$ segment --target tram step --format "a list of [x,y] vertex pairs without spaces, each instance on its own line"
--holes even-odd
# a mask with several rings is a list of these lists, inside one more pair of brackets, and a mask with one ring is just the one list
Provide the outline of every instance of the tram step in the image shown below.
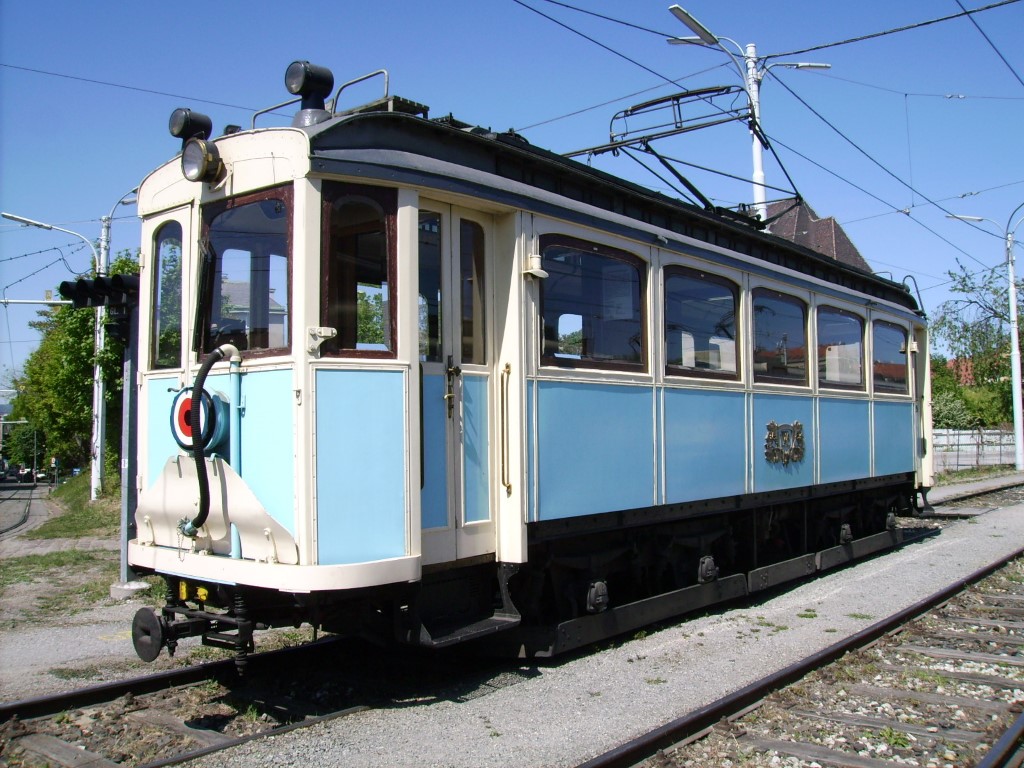
[[507,613],[498,611],[491,617],[465,626],[459,627],[444,634],[433,637],[425,627],[421,627],[419,643],[427,647],[440,648],[480,637],[515,628],[519,625],[521,620],[518,613]]

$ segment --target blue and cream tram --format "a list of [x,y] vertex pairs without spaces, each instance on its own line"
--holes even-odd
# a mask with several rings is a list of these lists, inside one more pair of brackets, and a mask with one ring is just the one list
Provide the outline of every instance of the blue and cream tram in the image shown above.
[[894,515],[913,511],[917,491],[930,485],[927,332],[922,315],[906,288],[766,233],[749,221],[685,204],[535,147],[517,135],[429,117],[425,106],[387,94],[378,102],[340,113],[329,107],[334,78],[324,69],[296,61],[285,81],[302,102],[291,127],[237,129],[213,140],[208,118],[180,109],[170,120],[182,154],[148,175],[138,193],[143,226],[139,354],[139,497],[130,566],[166,577],[168,602],[160,612],[140,610],[132,630],[143,659],[193,634],[245,654],[255,628],[306,622],[329,631],[440,646],[487,636],[522,653],[547,654],[820,571],[901,542]]

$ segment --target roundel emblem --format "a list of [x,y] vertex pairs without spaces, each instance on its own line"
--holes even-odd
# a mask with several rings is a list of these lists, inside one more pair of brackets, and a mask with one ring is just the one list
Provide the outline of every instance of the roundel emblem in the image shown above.
[[[193,388],[189,387],[178,392],[173,401],[170,416],[171,430],[176,442],[182,449],[192,451],[195,445],[191,423],[191,404]],[[201,444],[203,448],[208,447],[216,429],[217,414],[213,399],[210,394],[203,390],[200,400],[200,417],[199,421]]]

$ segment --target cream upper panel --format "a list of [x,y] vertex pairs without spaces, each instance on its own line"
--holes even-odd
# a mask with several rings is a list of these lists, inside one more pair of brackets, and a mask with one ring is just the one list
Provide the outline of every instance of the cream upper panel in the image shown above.
[[223,137],[214,140],[225,168],[222,178],[214,184],[187,181],[181,173],[180,155],[146,176],[140,188],[138,207],[140,216],[144,217],[185,204],[198,197],[207,202],[283,183],[307,176],[310,169],[308,136],[300,130],[288,128],[276,128],[250,131]]

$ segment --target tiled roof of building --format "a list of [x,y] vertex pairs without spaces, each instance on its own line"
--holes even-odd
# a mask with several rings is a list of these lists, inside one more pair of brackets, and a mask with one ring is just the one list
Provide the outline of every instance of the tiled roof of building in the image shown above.
[[769,224],[769,231],[773,234],[835,259],[840,262],[868,272],[874,272],[836,220],[832,217],[821,218],[806,202],[797,203],[793,198],[768,204],[767,211],[769,220],[781,213],[781,216]]

